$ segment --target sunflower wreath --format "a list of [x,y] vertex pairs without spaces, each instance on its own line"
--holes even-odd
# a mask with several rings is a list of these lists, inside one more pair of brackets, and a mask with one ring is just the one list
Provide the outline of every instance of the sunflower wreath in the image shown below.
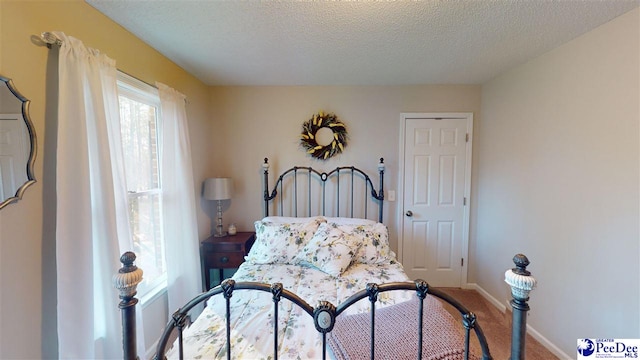
[[[314,114],[312,118],[302,124],[301,140],[300,144],[313,158],[325,160],[342,152],[347,145],[347,130],[345,124],[339,121],[335,114],[326,114],[319,112],[318,114]],[[321,128],[329,128],[333,133],[333,140],[328,145],[321,145],[317,143],[316,134]]]

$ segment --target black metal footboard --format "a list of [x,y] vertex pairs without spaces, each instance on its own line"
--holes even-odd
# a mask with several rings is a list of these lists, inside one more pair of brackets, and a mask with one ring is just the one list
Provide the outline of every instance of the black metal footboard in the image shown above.
[[[167,325],[161,338],[158,343],[155,359],[164,359],[169,343],[176,339],[174,331],[178,333],[176,343],[179,358],[183,359],[183,331],[187,325],[190,309],[214,296],[221,295],[226,299],[226,349],[227,359],[233,359],[233,350],[231,346],[231,322],[230,301],[236,291],[259,291],[271,293],[274,306],[273,314],[274,338],[274,359],[278,359],[278,305],[282,298],[287,299],[313,318],[316,330],[322,334],[322,342],[323,360],[327,355],[327,334],[331,332],[338,316],[361,299],[368,298],[370,302],[370,358],[375,359],[375,335],[376,304],[379,293],[400,290],[414,290],[419,301],[418,320],[418,338],[416,358],[422,359],[423,333],[423,317],[428,314],[424,313],[423,303],[427,295],[432,295],[453,306],[461,314],[462,324],[465,330],[464,351],[464,358],[469,360],[471,331],[475,332],[482,354],[482,359],[491,359],[488,343],[475,316],[456,300],[442,291],[429,287],[425,281],[419,280],[412,282],[398,282],[383,284],[370,284],[364,289],[356,293],[336,307],[329,302],[322,301],[314,308],[298,296],[282,287],[280,283],[270,284],[247,282],[238,282],[228,279],[218,286],[198,296],[174,313]],[[535,287],[535,280],[525,268],[530,263],[525,256],[520,254],[514,257],[516,268],[507,271],[505,281],[512,286],[513,302],[513,322],[511,359],[524,359],[524,351],[526,328],[526,313],[529,309],[527,302],[529,291]],[[132,296],[131,286],[127,287],[127,297],[122,300],[131,306],[122,307],[124,359],[136,359],[135,344],[135,297],[135,283]],[[127,261],[120,274],[126,275],[130,271],[132,264],[132,253],[126,253],[131,255],[123,256]],[[121,284],[127,281],[117,281]]]

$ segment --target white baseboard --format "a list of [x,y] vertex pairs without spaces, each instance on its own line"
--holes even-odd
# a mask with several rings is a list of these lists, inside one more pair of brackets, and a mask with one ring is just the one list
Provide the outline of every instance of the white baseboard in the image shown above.
[[565,353],[540,333],[533,328],[527,323],[527,333],[529,334],[546,348],[560,359],[567,360],[571,360],[575,358],[570,356]]
[[[548,350],[560,359],[567,360],[573,359],[574,357],[568,355],[540,333],[528,324],[527,325],[527,333],[539,342]],[[507,312],[507,311],[511,312],[511,308],[504,304],[498,300],[485,290],[476,283],[468,283],[463,287],[466,289],[472,289],[476,291],[484,298],[497,308],[497,309],[503,313]]]

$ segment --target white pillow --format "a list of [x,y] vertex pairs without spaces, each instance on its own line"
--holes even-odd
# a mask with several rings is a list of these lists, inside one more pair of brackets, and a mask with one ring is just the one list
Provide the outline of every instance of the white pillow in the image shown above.
[[255,264],[296,264],[295,258],[298,253],[309,241],[312,238],[318,227],[324,220],[319,217],[313,220],[305,223],[277,223],[262,221],[255,221],[256,236],[256,240],[249,253],[245,258],[247,262]]
[[388,229],[383,223],[376,223],[372,225],[337,225],[338,228],[344,232],[346,237],[353,237],[350,242],[360,244],[358,252],[354,258],[354,262],[366,264],[380,264],[395,261],[395,253],[390,249],[388,235]]
[[338,228],[335,224],[322,223],[320,225],[312,238],[297,255],[297,259],[299,263],[313,266],[326,273],[335,277],[339,277],[350,265],[359,248],[359,243],[353,241],[357,238],[350,236],[345,236],[344,232]]

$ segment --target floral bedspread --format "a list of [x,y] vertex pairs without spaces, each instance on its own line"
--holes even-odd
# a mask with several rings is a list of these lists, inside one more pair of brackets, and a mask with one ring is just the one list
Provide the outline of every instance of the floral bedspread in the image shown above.
[[[281,264],[264,264],[258,265],[245,262],[232,278],[238,282],[244,281],[270,283],[282,282],[284,288],[296,294],[314,307],[322,300],[328,301],[337,306],[358,291],[366,288],[367,283],[381,283],[400,281],[409,281],[400,264],[394,261],[384,264],[353,264],[339,277],[332,276],[313,267]],[[274,304],[270,293],[259,291],[235,290],[231,299],[232,359],[272,359],[274,348],[273,310]],[[278,359],[317,359],[322,357],[322,335],[315,330],[313,318],[296,305],[283,298],[280,302],[278,313]],[[209,304],[195,322],[184,333],[184,357],[190,359],[201,359],[226,358],[225,298],[219,295],[209,300]],[[415,292],[405,291],[395,291],[379,294],[378,308],[391,305],[405,301],[415,296]],[[369,311],[369,301],[365,298],[347,310],[344,314],[355,314]],[[166,357],[178,357],[174,348]]]

